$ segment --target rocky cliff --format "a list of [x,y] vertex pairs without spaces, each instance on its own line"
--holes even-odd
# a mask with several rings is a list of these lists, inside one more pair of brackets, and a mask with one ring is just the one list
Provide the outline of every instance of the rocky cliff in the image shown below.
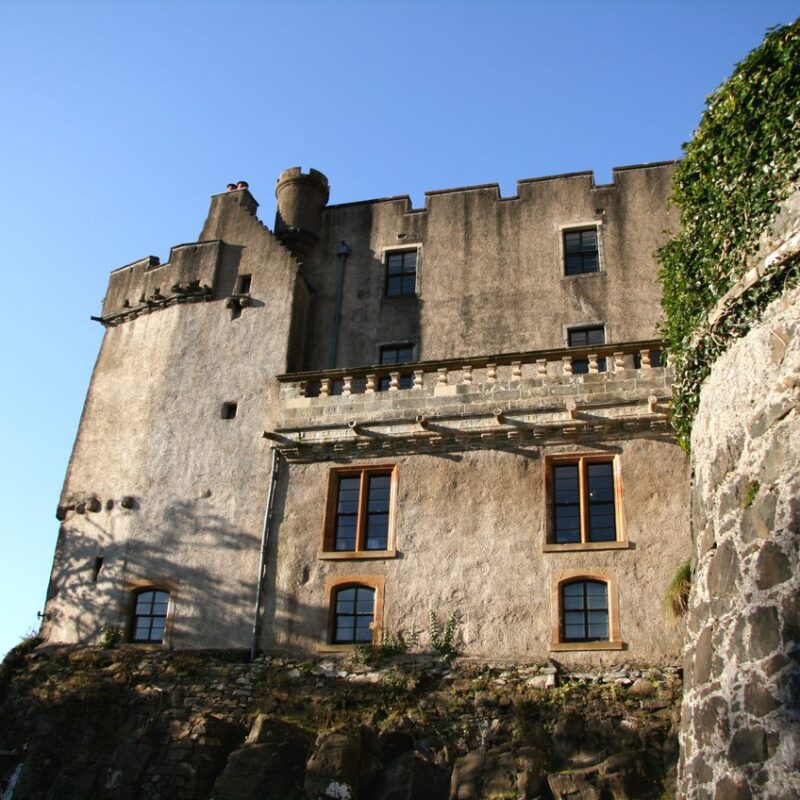
[[127,647],[38,649],[28,645],[10,653],[0,673],[0,789],[4,800],[281,800],[331,798],[358,800],[452,800],[560,798],[574,800],[667,798],[673,795],[677,757],[678,706],[682,692],[679,668],[646,669],[631,667],[607,674],[564,674],[557,664],[510,666],[403,659],[372,666],[346,661],[298,661],[274,656],[247,662],[241,654],[144,651]]

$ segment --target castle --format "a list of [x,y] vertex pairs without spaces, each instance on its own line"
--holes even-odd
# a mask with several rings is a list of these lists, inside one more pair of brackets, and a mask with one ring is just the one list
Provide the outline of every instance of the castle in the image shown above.
[[400,633],[413,642],[433,613],[440,621],[456,614],[459,648],[468,657],[537,660],[552,658],[573,666],[679,660],[681,633],[664,619],[662,597],[676,569],[691,554],[688,463],[667,422],[672,375],[655,330],[660,312],[655,251],[679,225],[668,201],[672,162],[617,168],[609,185],[596,185],[590,172],[518,181],[516,197],[501,197],[496,184],[430,192],[419,210],[404,196],[328,206],[328,180],[316,170],[287,169],[277,180],[277,218],[272,231],[256,217],[258,204],[244,181],[214,196],[198,241],[173,247],[167,264],[148,257],[113,271],[98,322],[106,328],[58,508],[61,523],[42,632],[49,641],[93,643],[114,630],[141,647],[243,648],[301,653],[337,652]]

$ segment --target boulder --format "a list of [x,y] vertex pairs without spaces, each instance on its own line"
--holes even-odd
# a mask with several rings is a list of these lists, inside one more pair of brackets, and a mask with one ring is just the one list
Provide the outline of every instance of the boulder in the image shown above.
[[284,800],[288,797],[296,796],[302,787],[306,760],[312,745],[311,736],[294,726],[259,715],[252,727],[244,747],[231,753],[224,769],[216,781],[211,800]]
[[373,783],[369,795],[370,800],[446,800],[448,795],[448,778],[445,772],[417,751],[410,751],[399,756],[384,769]]
[[361,747],[361,736],[341,733],[324,733],[318,737],[314,750],[306,765],[304,787],[308,800],[318,800],[332,798],[339,800],[356,800],[358,790]]

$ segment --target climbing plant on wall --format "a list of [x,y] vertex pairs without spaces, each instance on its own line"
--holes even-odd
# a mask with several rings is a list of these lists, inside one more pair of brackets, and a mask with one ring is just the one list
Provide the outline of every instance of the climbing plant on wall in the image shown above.
[[780,275],[767,275],[729,307],[712,329],[707,323],[709,313],[750,266],[760,238],[800,175],[800,19],[792,24],[771,30],[760,45],[737,65],[731,77],[708,98],[706,109],[693,139],[684,146],[685,156],[674,177],[672,198],[680,210],[682,231],[659,250],[665,319],[662,329],[676,370],[672,420],[681,444],[688,449],[691,423],[699,401],[699,387],[717,357],[756,320],[768,303],[798,279],[799,263],[784,264]]

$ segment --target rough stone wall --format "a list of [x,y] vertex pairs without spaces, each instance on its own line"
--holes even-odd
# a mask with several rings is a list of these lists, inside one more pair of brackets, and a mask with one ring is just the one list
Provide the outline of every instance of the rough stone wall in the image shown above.
[[716,363],[704,386],[692,437],[695,573],[685,659],[686,690],[682,724],[682,788],[685,799],[743,800],[751,798],[786,800],[800,796],[800,495],[800,346],[800,290],[793,290],[770,306],[760,323],[732,346]]
[[18,800],[399,800],[597,799],[654,800],[674,791],[681,678],[677,668],[565,674],[552,665],[393,660],[372,666],[341,660],[302,661],[276,655],[246,663],[234,652],[216,654],[70,647],[11,653],[0,671],[0,795]]

